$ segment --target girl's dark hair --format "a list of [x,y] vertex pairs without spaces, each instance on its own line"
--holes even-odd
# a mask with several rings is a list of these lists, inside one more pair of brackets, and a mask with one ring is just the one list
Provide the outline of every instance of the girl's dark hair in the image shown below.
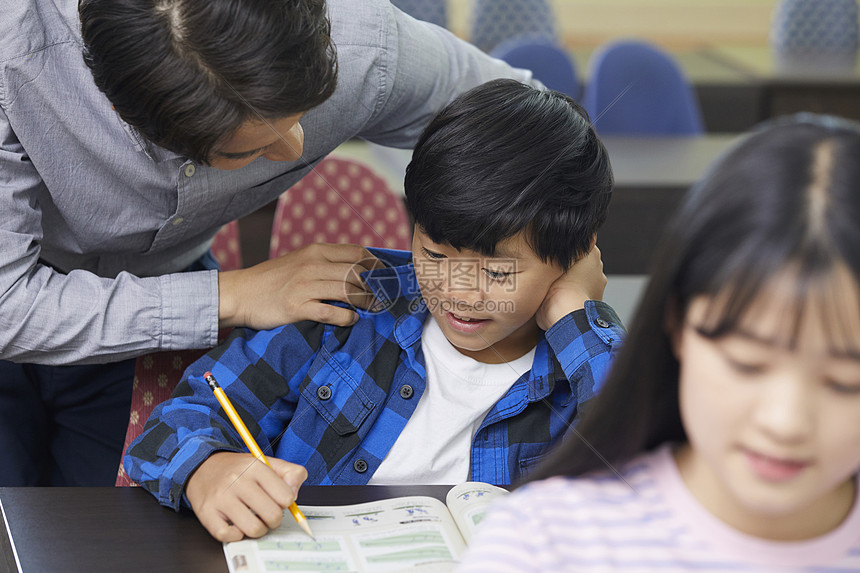
[[495,80],[474,88],[456,99],[437,115],[422,134],[406,172],[405,187],[408,208],[418,226],[436,243],[447,243],[458,249],[466,248],[492,257],[499,242],[525,230],[527,243],[544,262],[552,261],[565,269],[590,251],[592,238],[605,218],[613,184],[613,179],[608,155],[582,107],[562,93],[537,89],[512,80]]
[[804,114],[772,122],[746,138],[712,167],[709,173],[689,192],[663,238],[652,267],[651,278],[623,346],[602,389],[580,424],[530,477],[531,481],[555,475],[576,475],[620,465],[636,455],[665,443],[687,441],[679,409],[679,365],[671,346],[672,331],[681,328],[690,300],[699,295],[712,296],[706,321],[709,335],[716,337],[732,332],[767,286],[788,271],[795,272],[797,307],[793,308],[795,329],[814,284],[831,280],[837,267],[846,267],[856,283],[860,284],[860,156],[860,126],[837,118]]
[[204,164],[215,146],[248,120],[277,119],[307,111],[328,99],[336,87],[337,65],[324,0],[80,0],[79,7],[85,58],[96,84],[114,106],[120,117],[156,144]]

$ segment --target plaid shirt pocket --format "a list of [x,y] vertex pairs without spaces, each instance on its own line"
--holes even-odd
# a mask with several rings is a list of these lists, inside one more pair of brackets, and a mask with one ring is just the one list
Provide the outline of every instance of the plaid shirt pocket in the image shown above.
[[338,435],[343,436],[357,432],[374,407],[374,403],[361,386],[361,382],[355,380],[349,372],[349,356],[341,353],[333,354],[327,349],[323,348],[311,366],[304,387],[301,391],[302,398],[319,414]]

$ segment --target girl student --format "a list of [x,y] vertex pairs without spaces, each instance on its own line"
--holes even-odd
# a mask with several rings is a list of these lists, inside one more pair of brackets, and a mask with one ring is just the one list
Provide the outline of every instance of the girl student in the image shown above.
[[860,571],[860,503],[857,496],[860,453],[860,126],[836,118],[804,114],[777,121],[750,135],[723,157],[686,197],[658,251],[652,277],[628,337],[600,394],[574,435],[564,441],[530,477],[530,483],[500,503],[481,526],[458,572],[666,571]]

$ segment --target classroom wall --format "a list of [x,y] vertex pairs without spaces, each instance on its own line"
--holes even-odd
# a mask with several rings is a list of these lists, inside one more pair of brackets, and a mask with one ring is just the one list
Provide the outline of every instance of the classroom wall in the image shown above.
[[[557,14],[564,42],[571,47],[594,46],[612,38],[627,36],[646,38],[669,47],[693,47],[711,44],[746,44],[763,45],[767,43],[771,14],[778,0],[550,0]],[[473,0],[448,0],[452,31],[463,37],[468,37],[469,21]]]

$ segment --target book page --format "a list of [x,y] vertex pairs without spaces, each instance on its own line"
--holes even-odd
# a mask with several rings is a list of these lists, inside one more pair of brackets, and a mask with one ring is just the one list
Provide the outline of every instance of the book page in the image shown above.
[[345,506],[300,506],[316,538],[312,540],[301,530],[289,512],[285,512],[282,525],[261,538],[223,544],[231,573],[244,573],[284,571],[327,572],[391,572],[395,571],[436,572],[452,572],[466,546],[446,506],[435,498],[416,496],[398,498]]
[[448,493],[446,497],[447,506],[463,537],[465,542],[469,542],[475,530],[483,519],[490,505],[508,493],[506,489],[485,483],[477,482],[464,482],[453,487]]

